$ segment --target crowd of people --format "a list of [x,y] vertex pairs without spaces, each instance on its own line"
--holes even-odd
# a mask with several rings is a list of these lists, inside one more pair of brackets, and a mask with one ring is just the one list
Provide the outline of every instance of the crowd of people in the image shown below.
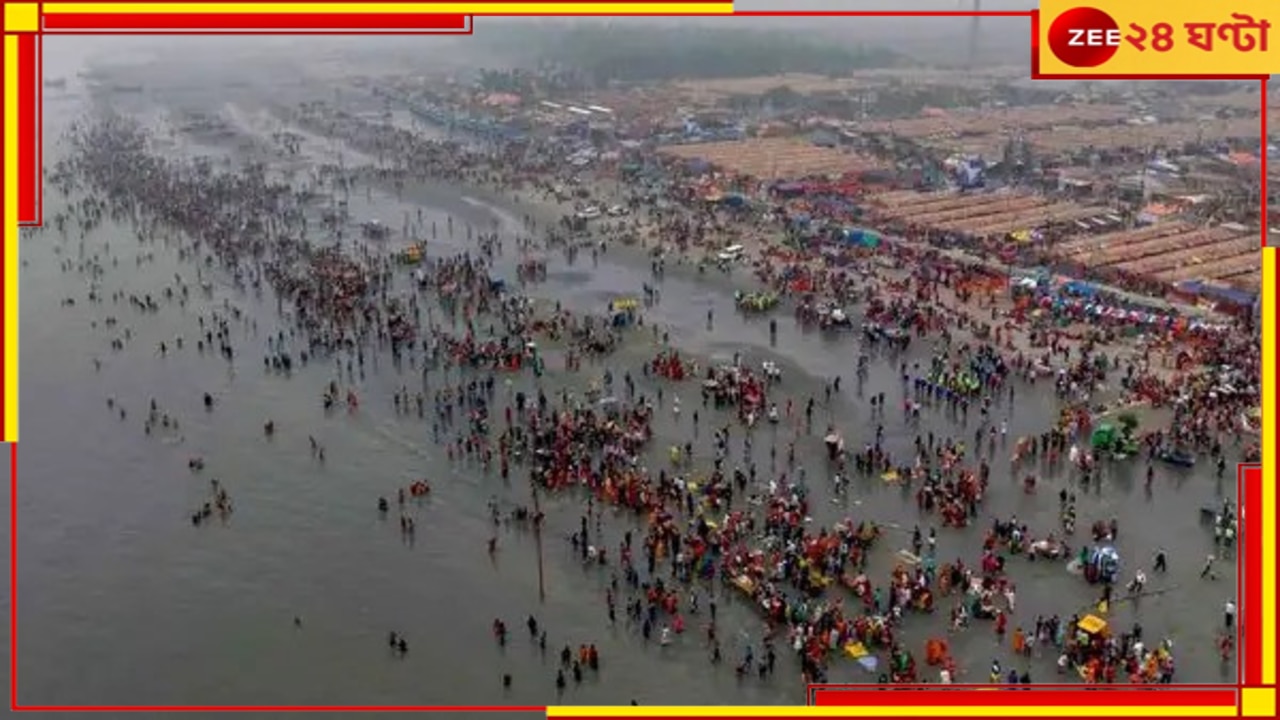
[[[553,222],[528,211],[514,237],[465,229],[474,248],[400,267],[394,254],[374,242],[342,242],[342,223],[325,220],[314,195],[326,182],[341,197],[363,186],[403,192],[415,182],[446,181],[553,199],[574,175],[549,148],[494,148],[437,140],[314,105],[290,116],[306,130],[340,138],[379,161],[335,170],[305,188],[272,178],[264,162],[236,170],[161,156],[151,150],[145,128],[117,115],[94,118],[74,128],[72,153],[55,167],[48,180],[73,200],[48,226],[81,237],[103,222],[131,223],[143,238],[176,235],[202,289],[214,271],[230,276],[241,291],[274,295],[280,327],[267,334],[266,368],[285,373],[317,362],[335,365],[323,406],[358,411],[363,380],[378,354],[422,373],[423,389],[405,387],[388,400],[398,412],[431,425],[431,438],[454,463],[510,480],[526,473],[536,503],[492,514],[537,529],[546,522],[536,497],[574,493],[589,503],[570,542],[583,565],[612,577],[605,603],[608,623],[619,623],[615,605],[626,595],[625,622],[645,641],[667,645],[698,633],[713,665],[724,658],[716,602],[739,592],[758,613],[762,629],[731,658],[738,675],[768,680],[788,649],[807,682],[822,682],[844,659],[886,658],[881,683],[930,682],[921,666],[938,667],[937,682],[974,681],[974,671],[933,638],[920,666],[900,635],[920,615],[949,612],[948,632],[963,633],[982,621],[1020,657],[1051,647],[1059,669],[1092,682],[1170,682],[1174,674],[1172,643],[1145,641],[1140,626],[1119,634],[1087,624],[1075,610],[1038,608],[1034,626],[1016,608],[1015,558],[1075,560],[1065,544],[1075,525],[1035,531],[1015,518],[996,524],[971,556],[947,534],[983,523],[993,468],[1011,462],[1031,493],[1038,474],[1088,484],[1094,462],[1089,436],[1099,414],[1125,407],[1171,408],[1169,424],[1149,429],[1149,464],[1169,446],[1210,455],[1221,473],[1229,454],[1256,458],[1256,429],[1248,425],[1261,365],[1256,336],[1247,323],[1224,335],[1170,330],[1136,340],[1120,327],[1067,325],[1018,305],[983,263],[938,252],[912,237],[833,254],[757,248],[749,281],[793,305],[801,323],[816,304],[854,309],[889,343],[863,343],[854,380],[861,392],[871,362],[893,367],[901,386],[871,388],[872,424],[865,430],[827,426],[813,415],[842,401],[841,378],[827,379],[825,394],[800,395],[776,371],[739,357],[719,363],[686,354],[659,327],[643,328],[643,305],[583,315],[525,294],[522,285],[546,276],[545,260],[534,261],[515,288],[496,275],[494,259],[508,249],[604,253],[610,244],[647,243],[658,283],[669,259],[707,274],[704,249],[769,234],[770,219],[708,208],[679,183],[625,186],[619,199],[631,215],[590,231],[568,214]],[[920,523],[888,567],[873,564],[873,550],[892,529],[883,520],[851,514],[831,524],[813,523],[815,496],[850,493],[851,478],[903,485],[914,498]],[[1007,408],[1038,385],[1049,385],[1068,411],[1056,425],[1010,438]],[[259,323],[226,303],[200,313],[200,348],[233,360],[249,350],[235,345],[231,328]],[[602,667],[595,646],[585,642],[576,657],[566,645],[555,687]],[[886,424],[914,428],[916,439],[906,454],[888,447]],[[651,343],[659,349],[628,368],[614,354],[630,343]],[[606,507],[630,515],[641,531],[605,529]],[[796,444],[830,436],[826,460],[807,459]],[[940,416],[955,430],[946,438],[919,427],[921,414]],[[557,391],[530,382],[551,372],[570,376],[569,387]],[[1030,670],[1005,674],[997,661],[990,681],[1031,683]],[[169,301],[187,303],[193,286],[177,277]],[[426,480],[407,488],[411,499],[430,495]],[[912,337],[930,347],[923,356],[907,353]],[[413,534],[400,489],[401,531]],[[390,634],[392,648],[407,654],[404,635]],[[208,503],[192,517],[196,524],[214,512]],[[888,399],[901,402],[901,419],[891,416]],[[658,292],[645,284],[645,303],[658,302]],[[214,506],[231,511],[221,488]],[[505,624],[498,619],[493,633],[503,643]],[[564,359],[549,368],[550,348]]]

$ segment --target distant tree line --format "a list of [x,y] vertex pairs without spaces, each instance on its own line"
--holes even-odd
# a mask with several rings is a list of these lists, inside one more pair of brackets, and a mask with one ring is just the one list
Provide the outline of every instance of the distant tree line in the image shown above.
[[[507,44],[505,49],[531,55],[541,69],[555,68],[559,86],[600,86],[612,81],[645,82],[679,79],[727,78],[796,73],[842,76],[861,68],[897,65],[902,59],[891,50],[854,45],[845,46],[793,32],[734,30],[723,28],[638,27],[633,24],[594,23],[526,29],[519,41]],[[528,83],[519,73],[488,73],[481,83],[495,89]]]

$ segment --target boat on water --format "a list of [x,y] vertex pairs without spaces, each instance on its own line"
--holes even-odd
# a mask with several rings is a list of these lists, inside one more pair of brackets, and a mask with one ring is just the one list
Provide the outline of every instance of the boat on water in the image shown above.
[[779,296],[773,293],[761,292],[744,293],[735,291],[735,302],[739,310],[751,313],[762,313],[770,311],[779,304]]
[[55,89],[64,89],[68,83],[65,78],[57,77],[44,79],[44,88]]
[[372,219],[361,223],[361,231],[364,238],[374,240],[384,240],[390,237],[390,228],[377,219]]
[[1157,458],[1164,462],[1178,467],[1189,468],[1195,466],[1197,459],[1195,453],[1185,449],[1174,447],[1165,447],[1158,450],[1156,454]]
[[891,346],[905,349],[909,345],[911,338],[909,332],[900,327],[876,322],[868,322],[863,324],[863,333],[868,340],[873,343],[884,342]]
[[817,311],[819,327],[824,330],[845,330],[853,328],[852,318],[840,307],[833,307],[822,306]]

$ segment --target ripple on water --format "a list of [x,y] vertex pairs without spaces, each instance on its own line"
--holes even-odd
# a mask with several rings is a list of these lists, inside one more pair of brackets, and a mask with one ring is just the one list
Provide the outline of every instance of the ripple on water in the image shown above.
[[549,270],[547,276],[548,281],[570,285],[584,285],[590,283],[594,278],[593,274],[585,271],[570,269],[562,269],[560,270]]

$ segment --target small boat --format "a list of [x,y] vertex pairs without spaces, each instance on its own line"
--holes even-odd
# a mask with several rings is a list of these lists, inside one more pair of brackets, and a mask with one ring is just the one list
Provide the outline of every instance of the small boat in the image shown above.
[[421,263],[423,259],[423,248],[421,244],[414,244],[400,251],[394,256],[396,261],[403,265],[417,265]]
[[390,228],[385,225],[378,220],[374,219],[365,222],[361,224],[361,230],[364,237],[373,240],[386,240],[390,235]]
[[863,333],[870,342],[875,343],[883,342],[892,348],[904,349],[909,345],[911,337],[907,331],[901,328],[876,322],[867,322],[862,327]]
[[824,442],[826,447],[829,460],[835,461],[843,452],[844,448],[844,440],[833,430],[824,437]]
[[51,89],[65,89],[67,82],[65,78],[56,77],[52,78],[49,78],[44,81],[44,87]]
[[1189,451],[1178,449],[1162,449],[1157,453],[1157,457],[1162,461],[1179,467],[1190,468],[1196,464],[1197,458],[1195,454]]
[[771,293],[743,293],[739,292],[735,294],[735,301],[738,308],[744,312],[763,313],[771,310],[779,304],[779,297]]
[[842,309],[837,307],[823,311],[819,311],[819,325],[822,330],[847,330],[853,327],[852,319]]
[[1069,548],[1065,544],[1055,540],[1043,539],[1030,543],[1027,552],[1029,558],[1061,559],[1069,552]]

